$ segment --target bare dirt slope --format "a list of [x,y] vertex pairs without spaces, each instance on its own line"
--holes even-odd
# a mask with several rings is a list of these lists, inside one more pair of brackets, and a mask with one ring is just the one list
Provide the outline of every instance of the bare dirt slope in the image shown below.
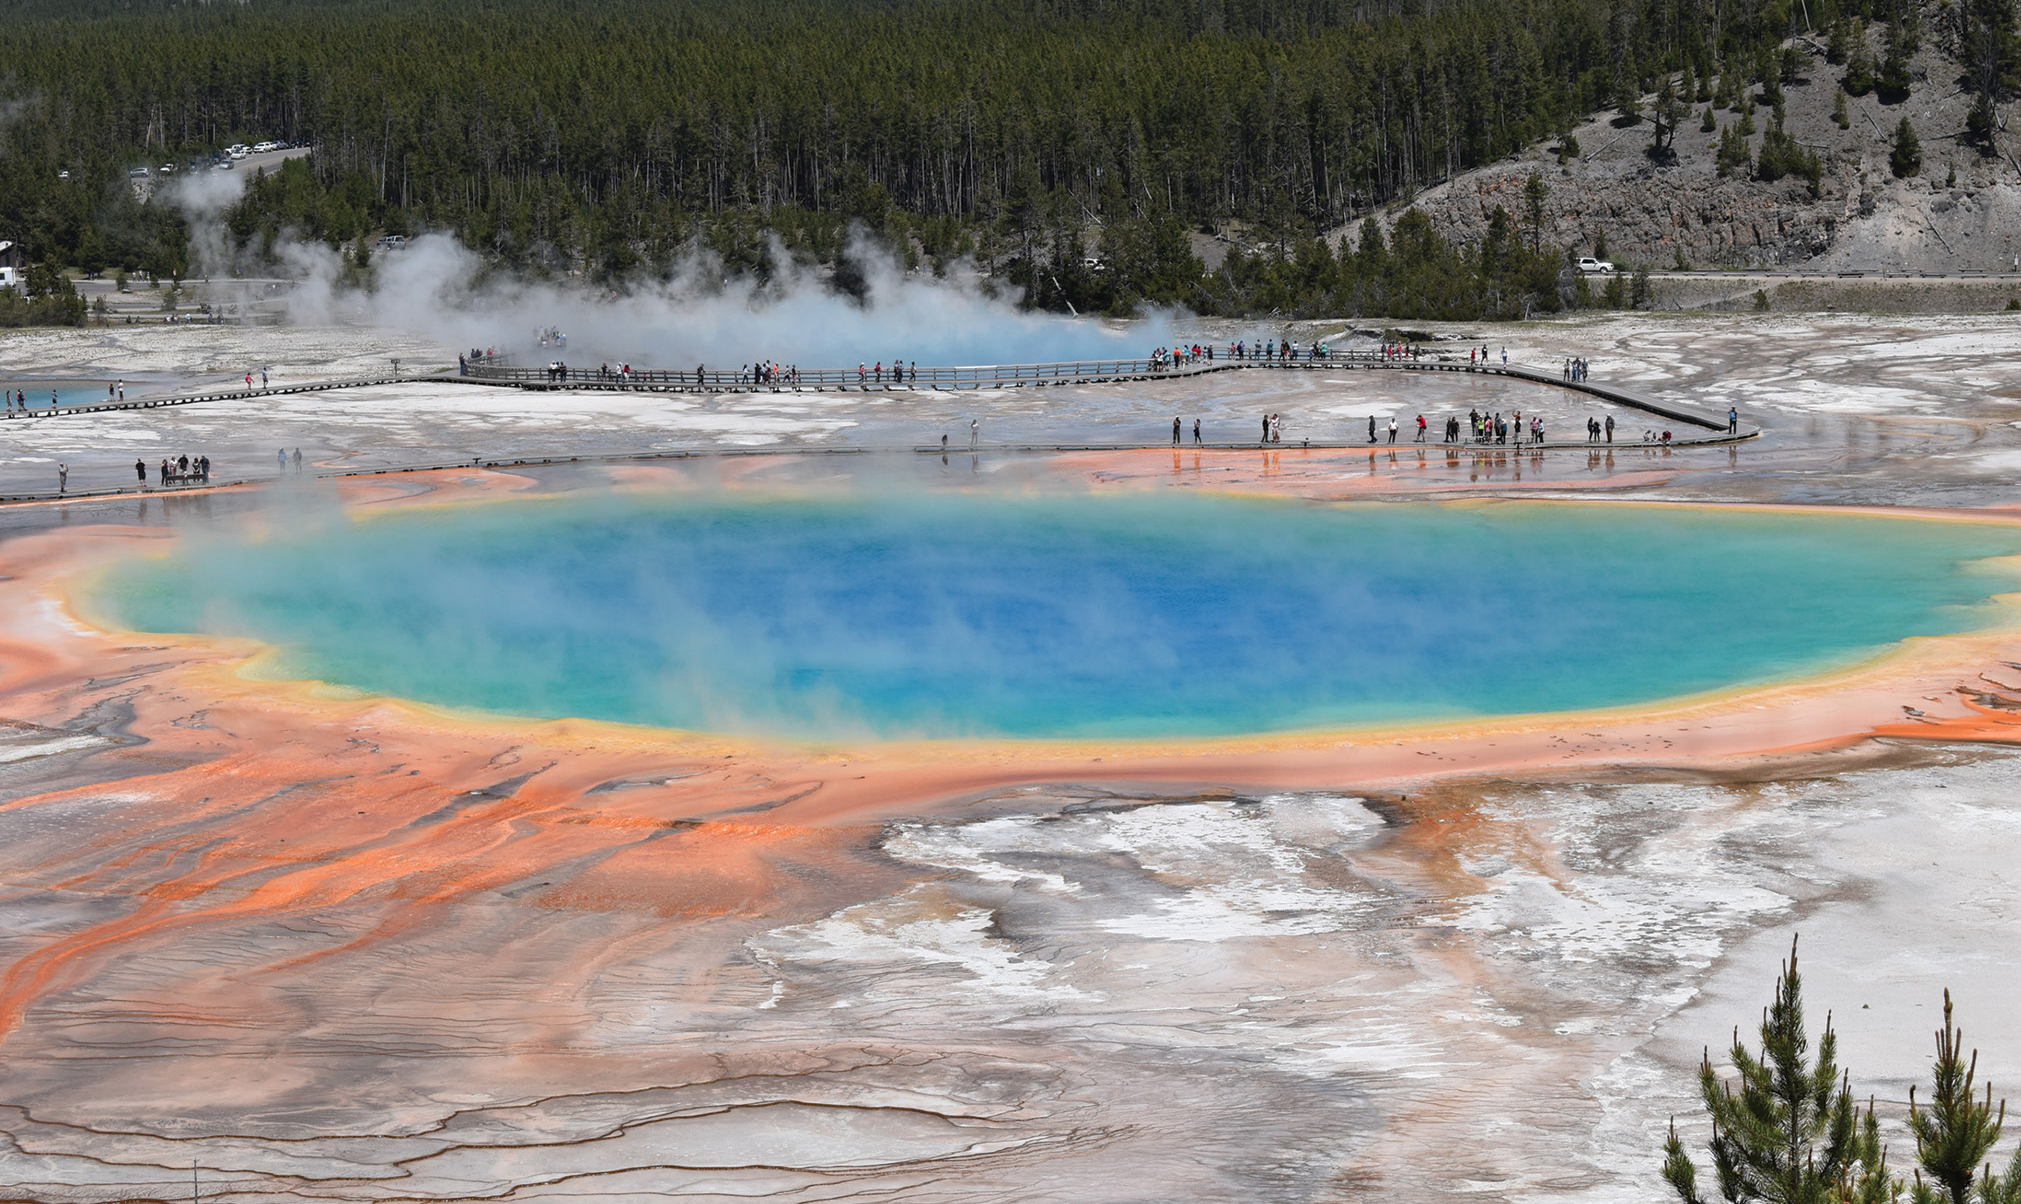
[[[1957,85],[1958,69],[1927,32],[1914,64],[1915,83],[1907,100],[1889,106],[1873,95],[1845,98],[1851,128],[1842,129],[1832,117],[1844,70],[1813,54],[1800,82],[1785,88],[1788,132],[1823,160],[1821,196],[1812,198],[1807,180],[1792,176],[1770,183],[1716,172],[1717,133],[1699,128],[1708,102],[1695,100],[1675,139],[1675,162],[1660,162],[1650,156],[1651,122],[1620,126],[1615,111],[1603,112],[1573,132],[1583,154],[1559,166],[1555,140],[1510,160],[1457,177],[1411,199],[1448,236],[1465,242],[1479,238],[1497,204],[1522,219],[1524,185],[1532,171],[1541,171],[1551,191],[1546,204],[1546,241],[1587,251],[1602,234],[1611,259],[1654,268],[1799,266],[1820,271],[1939,272],[2014,270],[2021,254],[2021,139],[2002,129],[1996,157],[1986,157],[1961,139],[1972,97]],[[1920,176],[1897,180],[1889,169],[1890,139],[1906,113],[1921,140],[1924,162]],[[1758,156],[1771,114],[1764,104],[1754,114],[1750,149]],[[1720,127],[1739,123],[1736,111],[1714,108]],[[1881,39],[1877,30],[1869,38],[1878,59]],[[2008,125],[2012,105],[2002,105],[2000,119]]]

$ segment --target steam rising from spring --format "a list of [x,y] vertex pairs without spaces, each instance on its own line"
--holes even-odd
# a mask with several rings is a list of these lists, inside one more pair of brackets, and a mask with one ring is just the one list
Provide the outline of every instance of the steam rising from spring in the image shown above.
[[[446,233],[423,234],[397,250],[376,254],[364,282],[348,283],[343,256],[325,243],[289,235],[273,248],[292,284],[288,318],[299,325],[367,324],[421,332],[455,348],[499,348],[530,358],[562,358],[575,367],[605,361],[684,369],[701,363],[717,369],[759,361],[826,367],[901,360],[934,365],[1031,362],[1136,357],[1173,340],[1171,314],[1125,325],[1020,310],[1011,298],[989,289],[972,263],[956,264],[943,279],[926,270],[907,271],[892,252],[858,230],[844,252],[864,280],[862,299],[837,292],[825,271],[796,262],[776,240],[769,246],[770,278],[727,272],[719,257],[693,249],[663,275],[641,275],[603,296],[592,296],[580,281],[553,283],[491,271],[479,256]],[[194,265],[217,282],[267,271],[232,243],[222,217],[247,186],[245,173],[205,173],[175,181],[163,195],[189,218]],[[535,348],[536,330],[559,329],[568,339],[563,349]]]

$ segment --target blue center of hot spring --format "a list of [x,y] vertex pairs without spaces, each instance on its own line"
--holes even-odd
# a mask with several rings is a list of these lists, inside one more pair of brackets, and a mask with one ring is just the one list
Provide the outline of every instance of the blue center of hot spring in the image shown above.
[[1798,675],[1846,664],[1905,637],[1958,631],[1990,621],[1989,595],[2011,587],[2006,574],[1973,562],[2021,550],[2021,530],[1997,525],[1651,506],[1540,503],[1331,505],[1174,494],[1032,497],[909,494],[790,500],[674,495],[496,504],[344,520],[283,538],[189,540],[172,559],[132,563],[111,576],[101,596],[113,619],[135,629],[253,636],[278,647],[281,671],[431,703],[499,712],[813,738],[1201,736],[1611,706]]

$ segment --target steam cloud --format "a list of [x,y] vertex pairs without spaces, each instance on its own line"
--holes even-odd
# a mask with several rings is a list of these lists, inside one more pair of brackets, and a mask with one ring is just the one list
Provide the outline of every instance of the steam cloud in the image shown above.
[[[1173,315],[1160,314],[1128,325],[1020,311],[1010,299],[988,295],[972,266],[962,264],[945,278],[905,270],[890,252],[859,233],[846,250],[867,285],[862,301],[835,292],[823,272],[795,263],[775,242],[770,280],[726,274],[720,260],[705,251],[692,252],[664,276],[636,278],[616,296],[594,299],[579,286],[488,275],[481,259],[449,234],[417,236],[403,249],[376,256],[370,285],[347,286],[342,257],[323,243],[289,236],[274,249],[294,283],[288,297],[290,320],[301,325],[370,324],[422,332],[458,349],[494,347],[567,360],[573,367],[604,361],[677,369],[774,361],[813,368],[902,360],[933,365],[1039,362],[1144,356],[1154,346],[1171,344]],[[245,190],[246,173],[205,173],[175,181],[163,195],[190,218],[194,263],[217,283],[255,270],[224,230],[223,214]],[[532,351],[536,329],[559,328],[567,337],[566,350]]]

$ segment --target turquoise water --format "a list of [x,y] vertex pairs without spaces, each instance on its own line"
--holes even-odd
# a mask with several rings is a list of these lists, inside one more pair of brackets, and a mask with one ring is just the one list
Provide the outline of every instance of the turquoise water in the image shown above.
[[277,646],[280,672],[438,704],[530,716],[573,716],[675,727],[810,737],[1209,735],[1610,706],[1799,675],[1851,662],[1908,636],[1954,632],[1991,622],[1989,595],[2016,587],[2008,571],[1972,562],[2021,550],[2021,530],[1987,525],[1686,508],[1538,503],[1335,505],[1169,494],[1114,498],[915,494],[820,500],[613,497],[471,506],[331,523],[278,539],[186,541],[174,559],[131,562],[107,578],[99,598],[110,619],[137,630],[250,636]]
[[[31,410],[49,409],[52,404],[52,390],[56,396],[55,404],[59,406],[71,406],[103,403],[113,399],[109,397],[104,384],[62,384],[17,382],[5,385],[7,397],[12,399],[17,391],[23,394],[27,405]],[[129,384],[129,396],[135,387]]]

